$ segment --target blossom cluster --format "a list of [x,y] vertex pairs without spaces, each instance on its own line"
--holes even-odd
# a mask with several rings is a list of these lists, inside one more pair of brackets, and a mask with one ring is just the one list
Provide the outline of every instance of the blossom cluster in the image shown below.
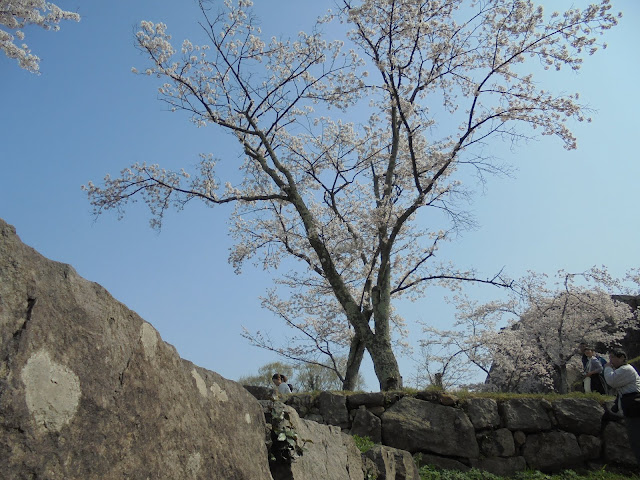
[[32,25],[38,26],[46,30],[58,30],[60,21],[65,20],[80,21],[80,16],[76,13],[62,10],[56,5],[44,0],[0,0],[0,49],[10,58],[16,59],[20,67],[34,73],[38,73],[40,59],[30,51],[26,43],[18,44],[16,40],[23,41],[25,36],[23,30],[25,26]]

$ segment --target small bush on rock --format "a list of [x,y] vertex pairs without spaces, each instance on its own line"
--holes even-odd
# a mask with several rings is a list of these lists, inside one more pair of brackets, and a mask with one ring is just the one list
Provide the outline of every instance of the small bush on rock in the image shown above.
[[353,439],[354,439],[356,445],[361,452],[361,453],[365,453],[371,449],[376,444],[367,436],[361,437],[357,435],[353,435]]

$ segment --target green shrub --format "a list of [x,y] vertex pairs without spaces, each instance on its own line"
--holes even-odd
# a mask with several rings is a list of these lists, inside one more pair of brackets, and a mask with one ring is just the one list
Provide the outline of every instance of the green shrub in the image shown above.
[[375,444],[369,437],[365,436],[366,437],[361,437],[357,435],[353,435],[354,440],[356,445],[361,452],[361,453],[365,453],[371,449]]

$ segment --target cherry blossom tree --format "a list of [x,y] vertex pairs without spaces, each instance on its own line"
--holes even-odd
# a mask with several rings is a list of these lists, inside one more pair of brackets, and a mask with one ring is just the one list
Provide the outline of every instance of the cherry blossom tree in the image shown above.
[[[483,153],[490,139],[518,140],[539,134],[556,136],[567,150],[576,148],[576,141],[566,122],[586,120],[577,94],[553,93],[542,88],[533,74],[544,70],[579,69],[584,57],[599,49],[598,36],[618,23],[608,2],[548,15],[528,0],[461,1],[457,0],[342,0],[307,33],[301,31],[295,39],[263,38],[249,0],[225,0],[224,9],[215,13],[209,2],[200,1],[206,45],[195,45],[187,39],[176,49],[164,23],[143,22],[136,38],[139,47],[148,54],[151,65],[140,72],[163,79],[158,94],[173,109],[188,112],[196,125],[230,133],[238,142],[243,180],[236,183],[218,177],[217,163],[234,161],[204,154],[196,173],[176,172],[145,163],[136,163],[114,178],[107,176],[102,186],[90,183],[85,187],[96,214],[112,209],[122,213],[127,203],[141,197],[150,208],[153,226],[160,227],[165,210],[199,200],[209,205],[235,204],[232,232],[236,242],[229,261],[239,270],[248,259],[259,259],[266,268],[278,268],[284,257],[298,261],[301,279],[315,278],[332,295],[352,333],[349,358],[355,362],[364,348],[371,356],[381,390],[403,386],[392,342],[393,301],[402,297],[419,298],[431,282],[453,283],[468,280],[507,285],[499,276],[482,279],[475,272],[436,260],[437,248],[469,224],[461,203],[470,192],[461,183],[468,173],[500,172],[500,165]],[[329,23],[350,29],[342,38],[327,40],[324,33]]]
[[80,21],[80,16],[76,13],[63,10],[54,4],[43,0],[0,0],[0,49],[10,58],[16,59],[20,67],[34,73],[39,73],[39,57],[32,54],[28,46],[24,43],[20,45],[16,44],[16,40],[23,41],[25,36],[24,28],[31,25],[40,27],[46,30],[58,31],[60,21],[65,20]]
[[506,300],[480,305],[459,299],[461,307],[456,324],[452,330],[441,331],[431,328],[425,329],[430,336],[422,343],[441,347],[440,354],[432,359],[432,367],[442,365],[441,373],[445,375],[454,358],[463,357],[468,361],[464,365],[454,365],[453,374],[460,376],[462,371],[468,374],[470,365],[486,375],[488,383],[502,390],[524,392],[547,391],[568,392],[568,371],[572,365],[579,368],[580,353],[577,348],[580,343],[615,345],[624,337],[628,329],[638,325],[638,318],[626,303],[615,301],[615,294],[629,293],[628,283],[638,285],[634,276],[635,270],[631,270],[624,280],[615,279],[603,268],[595,268],[576,274],[559,271],[553,280],[545,275],[531,273],[518,281],[519,291]]
[[480,376],[489,377],[498,351],[496,347],[496,334],[499,330],[498,325],[504,323],[503,315],[514,311],[517,303],[515,297],[508,300],[494,301],[481,305],[476,301],[470,300],[463,296],[455,296],[452,302],[457,306],[456,319],[449,329],[442,330],[429,325],[423,325],[423,334],[427,335],[419,341],[420,355],[416,361],[419,365],[415,380],[416,386],[420,388],[430,385],[436,385],[444,388],[461,387],[476,387]]

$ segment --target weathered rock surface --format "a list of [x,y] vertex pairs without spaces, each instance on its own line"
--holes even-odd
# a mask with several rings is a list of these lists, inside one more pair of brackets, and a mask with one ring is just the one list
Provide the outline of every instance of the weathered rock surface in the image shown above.
[[497,402],[493,399],[487,398],[472,398],[466,401],[466,411],[469,418],[476,430],[489,428],[493,428],[500,425],[500,419]]
[[583,453],[584,458],[588,460],[593,459],[598,459],[601,453],[602,445],[600,438],[594,436],[583,434],[578,437],[578,442],[580,446]]
[[513,431],[518,430],[526,432],[532,432],[550,429],[552,425],[547,411],[539,400],[523,398],[521,399],[512,399],[501,403],[503,423],[505,427]]
[[272,400],[278,397],[275,389],[267,387],[260,386],[246,385],[242,386],[258,400]]
[[[289,406],[285,406],[291,425],[295,430],[304,446],[304,453],[291,464],[278,464],[272,465],[273,480],[307,480],[311,479],[334,480],[364,480],[364,475],[361,455],[352,437],[341,432],[339,427],[331,425],[324,425],[300,418],[295,410]],[[304,442],[311,439],[313,443],[309,442]],[[263,406],[268,406],[264,401]]]
[[555,401],[552,403],[555,416],[561,429],[577,434],[598,435],[600,434],[602,419],[605,410],[597,401],[589,398],[564,398]]
[[583,460],[583,454],[575,436],[571,433],[559,431],[554,431],[528,435],[523,448],[523,454],[529,467],[543,471],[557,471],[579,465]]
[[406,451],[380,445],[376,445],[363,455],[372,462],[367,464],[375,466],[366,473],[378,480],[420,480],[419,471],[410,453]]
[[618,463],[628,465],[637,465],[635,457],[630,447],[629,443],[628,434],[624,424],[616,422],[610,422],[605,427],[603,433],[604,452],[605,460],[612,463]]
[[515,455],[515,445],[513,436],[510,430],[504,428],[493,431],[489,431],[479,435],[479,440],[481,451],[485,457],[509,457]]
[[320,412],[326,424],[338,426],[345,428],[349,427],[349,415],[346,404],[346,395],[329,392],[321,392],[318,398],[318,404]]
[[0,477],[10,479],[92,479],[155,478],[251,480],[271,480],[264,438],[264,417],[258,402],[240,385],[181,359],[174,348],[163,341],[153,327],[113,298],[100,285],[82,279],[70,266],[50,261],[20,242],[12,227],[0,219]]
[[433,453],[441,455],[468,458],[474,458],[478,456],[479,450],[475,435],[475,431],[469,419],[462,410],[408,397],[404,397],[382,414],[382,436],[384,444],[414,453],[418,452]]
[[370,407],[383,407],[385,399],[383,392],[371,392],[369,393],[358,393],[347,396],[347,404],[349,409],[355,409],[361,406]]
[[351,429],[349,433],[352,435],[357,435],[361,437],[368,437],[375,443],[381,443],[381,420],[377,416],[370,412],[363,406],[357,410],[353,420]]
[[[320,412],[317,408],[314,410],[312,398],[311,394],[299,394],[295,395],[291,395],[283,401],[284,403],[290,406],[295,409],[300,417],[305,418],[307,415]],[[320,423],[322,423],[322,417],[320,417]]]

